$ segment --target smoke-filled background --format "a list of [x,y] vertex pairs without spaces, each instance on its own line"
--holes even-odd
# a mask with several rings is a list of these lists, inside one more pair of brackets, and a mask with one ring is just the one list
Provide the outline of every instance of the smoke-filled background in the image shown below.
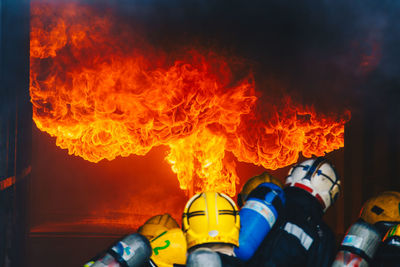
[[[237,80],[252,74],[258,98],[257,107],[260,113],[270,111],[270,105],[280,105],[285,94],[301,105],[313,105],[320,114],[339,116],[350,110],[352,119],[346,124],[345,147],[329,155],[337,166],[342,177],[344,193],[327,217],[339,240],[348,227],[356,218],[363,202],[371,196],[384,190],[400,190],[399,173],[400,155],[400,95],[400,22],[398,1],[373,0],[355,1],[340,0],[278,1],[137,1],[123,0],[111,1],[74,1],[93,7],[100,14],[112,14],[117,19],[114,35],[124,35],[127,28],[141,38],[136,43],[150,44],[154,49],[163,51],[166,61],[173,60],[194,47],[202,51],[211,51],[227,59]],[[186,200],[184,192],[178,189],[178,181],[165,160],[166,148],[160,147],[151,150],[145,157],[133,156],[95,164],[73,156],[55,146],[55,140],[33,126],[32,170],[29,195],[28,246],[28,266],[45,265],[61,260],[65,266],[77,266],[109,245],[115,238],[130,231],[152,214],[170,211],[171,207],[183,206]],[[239,189],[248,177],[262,173],[264,168],[238,162]],[[2,47],[7,47],[6,40],[19,35],[4,23],[2,27]],[[2,56],[2,78],[18,73],[18,68],[11,69]],[[271,172],[283,181],[288,167]],[[175,209],[172,215],[179,221],[181,210]],[[57,5],[60,1],[38,1]],[[1,15],[7,14],[4,4]]]
[[149,40],[173,51],[195,44],[201,45],[246,60],[250,67],[255,73],[258,90],[268,93],[284,89],[293,94],[305,103],[311,103],[322,109],[335,110],[357,105],[359,99],[371,95],[371,91],[381,90],[368,81],[369,77],[379,75],[382,80],[395,79],[398,73],[398,19],[396,15],[400,4],[395,1],[340,1],[333,1],[179,1],[118,1],[115,7],[123,20],[130,20],[134,23],[138,22],[143,25],[144,33]]

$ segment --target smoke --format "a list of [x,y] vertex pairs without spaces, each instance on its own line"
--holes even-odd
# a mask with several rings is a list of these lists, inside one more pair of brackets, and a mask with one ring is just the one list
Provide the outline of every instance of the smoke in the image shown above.
[[226,54],[233,58],[247,62],[250,71],[254,72],[257,88],[262,93],[262,100],[270,104],[274,96],[278,97],[284,93],[289,93],[300,103],[315,105],[317,109],[328,112],[342,110],[346,108],[356,108],[360,98],[369,97],[373,100],[376,90],[368,87],[368,78],[378,72],[382,79],[397,79],[396,75],[399,71],[399,18],[397,14],[400,4],[396,1],[385,0],[381,1],[314,0],[300,1],[281,0],[257,1],[134,1],[120,0],[114,7],[120,15],[121,19],[133,21],[142,25],[148,38],[155,44],[173,52],[192,45],[199,46]]

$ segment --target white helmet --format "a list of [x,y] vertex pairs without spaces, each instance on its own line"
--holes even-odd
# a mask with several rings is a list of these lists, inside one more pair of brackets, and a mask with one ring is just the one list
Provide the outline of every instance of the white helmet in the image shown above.
[[332,203],[336,200],[339,195],[340,189],[340,182],[337,174],[333,166],[323,157],[320,157],[315,159],[310,159],[303,162],[292,167],[286,179],[286,185],[300,188],[305,190],[314,196],[321,204],[325,212]]

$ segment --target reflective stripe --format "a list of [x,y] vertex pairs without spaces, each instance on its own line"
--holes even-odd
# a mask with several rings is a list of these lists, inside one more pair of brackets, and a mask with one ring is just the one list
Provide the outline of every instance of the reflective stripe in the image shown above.
[[299,183],[295,183],[294,186],[297,187],[298,187],[305,190],[310,193],[313,193],[314,190],[311,188],[303,184]]
[[303,229],[296,225],[289,222],[287,222],[284,227],[284,230],[288,233],[293,235],[298,238],[303,247],[308,251],[313,242],[313,239],[306,233],[305,233]]
[[389,241],[388,244],[389,245],[393,246],[400,247],[400,241],[393,239]]

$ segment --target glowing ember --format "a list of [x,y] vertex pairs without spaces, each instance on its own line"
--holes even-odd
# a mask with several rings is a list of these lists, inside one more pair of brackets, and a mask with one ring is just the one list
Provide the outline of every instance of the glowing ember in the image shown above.
[[33,118],[38,128],[56,137],[56,144],[73,154],[95,163],[103,159],[114,160],[117,156],[144,155],[155,146],[165,145],[171,148],[166,158],[177,175],[182,189],[188,190],[190,194],[204,189],[222,191],[234,196],[238,179],[235,169],[235,162],[226,156],[226,152],[231,152],[238,160],[264,166],[270,170],[293,164],[301,151],[304,156],[321,155],[343,146],[344,123],[349,119],[349,113],[338,118],[319,115],[311,108],[299,106],[287,99],[283,109],[276,108],[262,118],[256,112],[255,85],[251,75],[239,81],[232,76],[229,65],[223,58],[211,54],[204,55],[193,50],[183,58],[176,58],[173,63],[167,63],[166,56],[155,50],[129,31],[117,30],[110,15],[97,15],[90,7],[76,4],[52,5],[33,3],[31,23],[31,82],[30,89],[33,106]]

